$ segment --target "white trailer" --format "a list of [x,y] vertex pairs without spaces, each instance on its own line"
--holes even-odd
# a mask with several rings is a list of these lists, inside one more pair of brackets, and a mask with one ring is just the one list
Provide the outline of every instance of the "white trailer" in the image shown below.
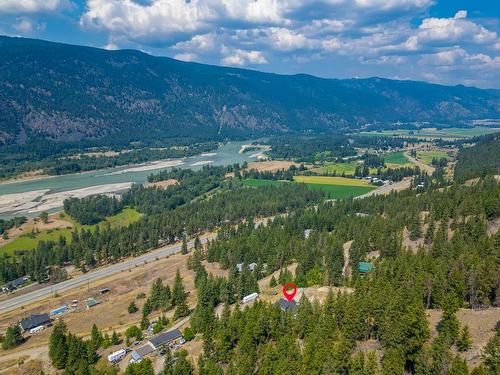
[[244,297],[243,296],[242,303],[247,303],[254,300],[258,297],[258,293],[253,293],[249,295],[248,295]]
[[107,357],[109,362],[114,363],[121,361],[125,356],[126,355],[126,351],[123,349],[121,349],[108,355],[108,357]]
[[43,325],[39,325],[41,326],[38,326],[34,328],[30,329],[29,333],[31,334],[35,334],[41,331],[45,328]]

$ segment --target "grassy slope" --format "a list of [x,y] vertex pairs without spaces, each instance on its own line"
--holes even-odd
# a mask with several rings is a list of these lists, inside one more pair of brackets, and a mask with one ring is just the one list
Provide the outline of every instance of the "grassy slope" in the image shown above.
[[418,151],[417,153],[417,157],[427,164],[431,164],[433,158],[438,158],[436,159],[445,158],[449,159],[449,156],[447,152],[443,151]]
[[[71,232],[75,229],[79,230],[84,229],[94,230],[97,225],[81,225],[77,223],[69,217],[66,216],[65,219],[72,222],[72,228],[58,229],[41,232],[32,237],[27,234],[19,237],[13,241],[0,248],[0,255],[5,253],[13,256],[14,250],[31,250],[35,248],[40,241],[57,241],[60,236],[64,236],[68,241],[71,239]],[[136,221],[140,218],[141,214],[134,209],[130,208],[125,208],[122,212],[108,218],[99,225],[105,225],[108,221],[112,227],[117,227],[126,226]]]
[[396,167],[400,166],[404,166],[412,163],[410,163],[410,162],[405,156],[403,152],[395,152],[385,155],[384,156],[384,162],[389,166],[395,165]]
[[297,182],[300,182],[308,184],[322,184],[331,185],[352,186],[371,186],[367,180],[355,179],[339,177],[314,176],[313,176],[295,176],[294,180]]

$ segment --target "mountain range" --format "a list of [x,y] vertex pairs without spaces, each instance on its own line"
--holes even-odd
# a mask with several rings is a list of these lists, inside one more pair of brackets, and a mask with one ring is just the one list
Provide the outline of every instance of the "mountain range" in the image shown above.
[[115,51],[22,38],[0,37],[0,144],[26,144],[40,139],[62,142],[97,141],[115,143],[159,140],[171,137],[193,136],[197,137],[259,135],[284,132],[319,132],[361,128],[369,124],[387,125],[396,122],[424,122],[455,125],[468,124],[474,119],[500,118],[500,90],[488,90],[462,86],[446,86],[422,82],[393,80],[377,78],[359,79],[327,79],[306,75],[283,75],[180,61],[165,57],[157,57],[133,50],[121,50]]

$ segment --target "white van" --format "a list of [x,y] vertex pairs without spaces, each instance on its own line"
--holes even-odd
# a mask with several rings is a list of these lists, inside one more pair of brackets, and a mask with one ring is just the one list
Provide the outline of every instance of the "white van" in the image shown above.
[[41,331],[45,328],[43,325],[30,329],[32,330],[29,331],[30,334],[35,334]]

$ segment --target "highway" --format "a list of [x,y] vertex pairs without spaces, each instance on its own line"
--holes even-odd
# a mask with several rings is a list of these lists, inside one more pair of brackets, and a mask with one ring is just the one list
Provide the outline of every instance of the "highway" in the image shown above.
[[[167,256],[181,251],[181,243],[168,245],[158,249],[150,251],[137,257],[130,258],[71,279],[49,286],[44,287],[22,295],[5,300],[0,302],[0,314],[26,305],[34,301],[49,297],[57,292],[63,292],[77,287],[86,285],[102,278],[142,265],[146,262],[154,261],[158,258],[163,258]],[[410,183],[409,179],[389,185],[384,185],[370,192],[355,198],[365,198],[374,195],[387,194],[394,190],[400,190],[409,187]],[[201,243],[205,243],[216,238],[216,234],[200,236]],[[272,220],[273,216],[256,222],[256,227],[260,223],[266,224],[268,220]],[[188,242],[189,248],[193,246],[194,241],[192,240]]]
[[[82,286],[108,276],[142,265],[146,262],[154,261],[158,258],[163,258],[167,256],[181,251],[182,243],[177,243],[172,245],[168,245],[158,249],[150,251],[137,257],[127,259],[117,263],[92,271],[80,276],[49,286],[44,287],[34,291],[5,300],[0,302],[0,313],[4,313],[28,304],[28,303],[48,297],[57,292],[63,292],[76,287]],[[200,236],[201,243],[205,243],[216,238],[216,234]],[[188,242],[188,246],[191,247],[195,244],[193,240]]]

